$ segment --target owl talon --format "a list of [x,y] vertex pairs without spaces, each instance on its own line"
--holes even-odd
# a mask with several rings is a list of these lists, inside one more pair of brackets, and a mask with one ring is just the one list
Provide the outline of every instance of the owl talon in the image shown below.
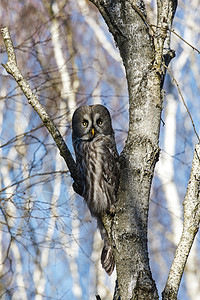
[[79,185],[75,182],[74,181],[72,185],[74,190],[74,191],[81,196],[82,196],[82,191],[83,189],[79,186],[81,185]]

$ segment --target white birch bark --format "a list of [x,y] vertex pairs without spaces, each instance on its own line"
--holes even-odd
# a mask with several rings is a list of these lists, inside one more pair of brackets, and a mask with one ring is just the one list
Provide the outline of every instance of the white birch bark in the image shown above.
[[91,280],[94,280],[95,277],[95,287],[96,289],[92,295],[91,293],[90,300],[94,300],[94,295],[101,295],[101,299],[111,300],[113,299],[112,290],[113,292],[115,286],[116,272],[116,268],[110,277],[107,276],[105,272],[102,268],[101,264],[101,260],[100,258],[103,245],[103,243],[99,233],[97,229],[94,234],[93,251],[91,257],[91,258],[94,262],[95,267],[94,272],[91,276]]
[[118,51],[117,50],[113,45],[107,38],[105,32],[94,19],[94,18],[91,17],[89,9],[87,4],[85,0],[79,0],[78,2],[78,6],[80,7],[82,15],[84,16],[86,22],[94,32],[96,37],[100,43],[107,53],[109,55],[116,61],[121,64],[121,66],[124,72],[124,67],[123,67],[121,58]]
[[168,95],[166,100],[165,115],[165,128],[164,145],[164,149],[161,153],[157,166],[158,170],[157,174],[159,178],[162,183],[162,188],[164,192],[168,211],[169,211],[171,220],[172,226],[171,225],[172,233],[171,238],[174,245],[177,246],[180,238],[182,227],[182,209],[178,193],[175,182],[174,175],[174,161],[176,141],[176,120],[177,106],[177,102],[173,95]]
[[[71,82],[70,76],[67,69],[66,63],[66,59],[63,53],[62,46],[60,38],[60,34],[59,23],[56,16],[59,12],[59,10],[57,2],[53,2],[52,9],[54,15],[51,24],[51,35],[54,54],[61,80],[61,99],[59,107],[59,111],[66,111],[68,106],[70,113],[70,117],[68,121],[71,119],[72,114],[75,107],[75,96]],[[51,210],[50,223],[48,224],[48,228],[46,236],[46,241],[50,241],[52,238],[58,214],[57,207],[57,201],[60,195],[61,187],[61,180],[57,177],[54,182],[54,189],[52,197],[51,206]],[[80,288],[78,270],[77,262],[78,252],[78,246],[75,241],[72,246],[73,252],[71,257],[70,255],[69,266],[70,266],[73,285],[72,286],[72,290],[74,294],[78,299],[82,299],[82,292]],[[50,248],[44,248],[41,254],[41,268],[37,268],[36,271],[35,277],[38,294],[36,299],[38,300],[42,299],[41,295],[45,293],[45,281],[42,275],[39,271],[44,270],[48,263],[49,257]],[[55,161],[56,159],[56,164],[55,168],[59,170],[63,170],[64,166],[62,162],[58,151],[57,150]],[[78,220],[72,220],[72,235],[77,237],[79,228],[77,225]],[[60,125],[63,130],[62,134],[64,134],[64,129],[66,125],[66,121],[62,121]],[[68,197],[72,196],[69,193],[67,196]]]
[[[61,80],[61,99],[59,105],[59,111],[66,111],[68,106],[70,113],[70,117],[68,121],[71,119],[72,114],[75,107],[75,95],[71,83],[70,75],[69,75],[66,64],[66,58],[63,53],[62,46],[60,38],[60,34],[59,23],[56,16],[59,12],[58,3],[55,1],[52,5],[53,18],[51,24],[50,31],[51,29],[51,37],[54,53],[54,55],[60,76]],[[56,177],[53,183],[54,187],[51,202],[51,214],[49,220],[48,227],[46,235],[45,242],[51,241],[54,233],[56,221],[59,214],[57,209],[57,205],[61,190],[61,178]],[[42,295],[46,294],[45,293],[45,287],[46,281],[44,275],[41,271],[47,267],[49,261],[50,249],[47,247],[42,250],[41,255],[41,262],[40,266],[36,266],[36,269],[34,273],[34,279],[37,287],[37,291],[36,300],[44,299]],[[72,288],[74,295],[80,299],[82,299],[81,289],[77,283],[78,270],[77,263],[73,263],[77,258],[74,252],[72,258],[70,261],[70,267],[72,263],[73,264],[73,268],[71,272],[72,280],[73,284]],[[64,165],[59,154],[59,152],[57,149],[55,160],[55,169],[60,170],[64,169]],[[62,136],[65,132],[66,121],[61,120],[60,124]],[[69,193],[66,197],[70,197]]]
[[11,245],[11,249],[13,256],[14,254],[15,262],[15,277],[17,288],[14,292],[12,296],[12,299],[15,300],[21,299],[26,300],[28,300],[27,293],[26,295],[27,286],[25,282],[25,277],[26,275],[23,270],[23,262],[22,264],[23,258],[23,254],[21,254],[17,244],[14,240]]
[[[2,186],[0,188],[4,187],[3,195],[4,199],[4,208],[6,216],[8,231],[12,232],[14,227],[20,234],[21,228],[23,225],[23,216],[18,220],[20,215],[16,208],[15,204],[12,200],[15,195],[16,191],[14,186],[12,186],[13,181],[12,177],[12,173],[11,173],[8,165],[3,164],[0,171],[1,173],[1,178],[0,185],[2,182]],[[22,299],[27,300],[26,288],[26,284],[23,270],[22,255],[17,243],[13,238],[10,242],[10,254],[8,255],[13,255],[14,259],[14,267],[16,271],[14,275],[14,280],[16,284],[16,288],[13,295],[13,299]],[[16,111],[13,111],[13,119],[15,123],[14,129],[16,135],[21,134],[21,127],[18,126],[20,121],[19,116],[19,112],[16,108]],[[19,161],[18,153],[14,147],[10,147],[7,156],[7,162],[11,161],[15,162]],[[1,252],[0,259],[0,267],[2,272],[3,270],[2,260],[5,259],[6,250],[5,253]],[[4,109],[2,107],[0,117],[0,122],[3,123],[3,113],[2,113]],[[4,243],[2,236],[3,230],[0,234],[0,240]],[[4,237],[6,236],[8,240],[12,237],[5,233]],[[3,150],[0,147],[0,158]],[[6,90],[2,89],[1,93],[4,93]],[[22,169],[22,175],[23,173],[23,167]],[[3,131],[2,134],[3,137]],[[15,170],[15,164],[14,167]]]
[[67,69],[67,56],[63,53],[60,35],[60,32],[59,23],[56,17],[59,13],[59,9],[57,1],[54,1],[52,5],[53,18],[51,24],[50,29],[51,33],[51,37],[54,53],[56,63],[58,68],[58,72],[60,73],[61,83],[61,90],[62,108],[61,106],[62,111],[66,111],[67,107],[69,110],[69,120],[67,121],[70,121],[74,110],[76,106],[75,98],[75,94],[72,86],[70,77],[69,73]]
[[[35,265],[35,269],[33,275],[33,279],[35,284],[36,290],[35,300],[42,300],[45,294],[46,276],[44,271],[45,271],[51,258],[50,255],[51,248],[47,246],[45,247],[40,248],[40,256],[38,264]],[[52,182],[53,186],[53,191],[51,199],[50,208],[50,212],[48,225],[46,233],[45,232],[44,244],[48,244],[49,243],[53,240],[53,236],[55,229],[56,222],[59,216],[59,213],[57,209],[58,201],[58,200],[60,196],[61,188],[61,178],[59,177],[55,177],[54,181]],[[56,152],[55,161],[55,170],[61,170],[63,169],[63,165],[62,160],[59,154],[59,153],[58,149]],[[41,192],[42,194],[42,189]]]
[[[71,219],[71,228],[73,240],[71,244],[71,247],[72,251],[70,251],[69,268],[70,266],[70,274],[72,278],[72,291],[75,297],[78,299],[82,300],[83,298],[83,294],[80,285],[80,280],[78,268],[78,261],[79,245],[77,242],[77,238],[78,240],[80,229],[79,231],[79,226],[81,226],[80,222],[78,218],[78,214],[77,208],[73,207],[73,213],[77,218],[75,217]],[[69,191],[69,197],[73,194],[73,190],[71,188],[71,194]]]
[[[57,64],[61,79],[62,86],[61,93],[61,97],[60,110],[65,111],[68,107],[70,111],[70,115],[68,121],[70,121],[74,110],[76,106],[75,98],[75,94],[72,86],[70,76],[67,69],[66,63],[66,59],[63,54],[61,42],[60,37],[60,32],[58,20],[57,21],[56,16],[59,12],[58,3],[55,1],[52,6],[52,10],[54,15],[51,25],[51,33],[55,59]],[[82,291],[80,287],[80,281],[77,262],[78,260],[78,256],[79,246],[75,239],[74,239],[71,245],[72,251],[70,256],[69,265],[71,273],[73,283],[71,288],[75,297],[81,300],[83,296]],[[79,234],[79,228],[80,224],[78,219],[72,218],[71,224],[72,236],[78,238]],[[68,195],[69,199],[72,195],[72,189]],[[66,121],[63,125],[63,129],[66,125]],[[76,215],[78,216],[78,212]]]

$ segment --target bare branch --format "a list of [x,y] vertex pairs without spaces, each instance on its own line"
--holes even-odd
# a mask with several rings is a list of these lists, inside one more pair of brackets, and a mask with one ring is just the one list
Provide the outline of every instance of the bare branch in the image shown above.
[[195,47],[188,42],[182,37],[178,34],[176,33],[174,29],[170,30],[169,28],[169,32],[170,31],[185,43],[190,47],[197,52],[198,52],[199,55],[200,53],[200,51]]
[[162,300],[173,299],[177,299],[177,295],[180,283],[185,266],[188,257],[195,237],[199,229],[200,219],[200,146],[198,143],[195,148],[192,166],[190,177],[183,205],[184,207],[184,214],[183,229],[181,238],[174,257],[165,288],[162,295]]
[[[194,50],[200,54],[200,51],[195,47],[187,41],[181,36],[173,29],[167,28],[167,30],[168,30],[175,35],[181,40]],[[161,28],[160,29],[162,28],[156,25],[150,24],[150,23],[146,18],[146,21],[149,27],[152,29],[152,30],[154,34],[154,30],[153,27],[157,28]]]
[[1,29],[2,34],[8,56],[8,60],[6,64],[2,64],[8,73],[13,76],[13,77],[18,84],[21,89],[31,105],[37,113],[53,138],[57,146],[60,151],[60,154],[64,159],[70,171],[72,177],[77,184],[79,182],[78,173],[75,162],[65,142],[56,126],[39,101],[37,96],[33,93],[30,87],[23,77],[20,70],[17,65],[17,62],[12,41],[10,35],[10,33],[7,27]]
[[171,44],[170,35],[170,31],[167,29],[171,29],[172,24],[177,5],[177,0],[168,0],[160,1],[162,0],[157,0],[157,28],[155,38],[156,60],[158,67],[160,67],[162,63],[162,59],[164,54],[165,63],[170,60],[174,57],[171,53],[170,44]]

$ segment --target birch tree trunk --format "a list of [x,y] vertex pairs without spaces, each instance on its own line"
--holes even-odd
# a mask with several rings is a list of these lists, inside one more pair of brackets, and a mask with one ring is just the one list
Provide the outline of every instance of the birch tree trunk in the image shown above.
[[104,18],[114,38],[119,49],[125,67],[129,94],[129,129],[128,136],[125,147],[120,157],[121,165],[121,177],[116,214],[114,219],[111,233],[115,254],[119,292],[122,300],[133,299],[158,299],[158,294],[155,283],[152,276],[149,264],[147,241],[147,228],[148,220],[149,198],[154,168],[159,156],[159,139],[160,123],[163,99],[162,92],[162,86],[164,78],[164,73],[162,67],[162,62],[168,65],[173,56],[173,52],[170,48],[170,37],[167,31],[171,26],[176,7],[176,1],[157,1],[158,10],[157,19],[157,28],[151,35],[147,19],[144,2],[142,1],[105,1],[91,0],[97,7]]

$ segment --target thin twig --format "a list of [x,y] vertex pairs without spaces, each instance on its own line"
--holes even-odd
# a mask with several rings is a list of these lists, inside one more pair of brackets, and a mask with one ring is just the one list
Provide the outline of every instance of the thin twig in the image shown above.
[[33,93],[30,87],[24,78],[19,68],[18,69],[13,43],[11,38],[10,33],[7,27],[1,29],[2,34],[3,38],[5,44],[8,57],[8,60],[6,64],[2,64],[8,73],[13,76],[13,77],[21,89],[31,105],[37,113],[48,130],[55,142],[59,150],[60,150],[60,154],[64,159],[70,171],[72,177],[78,185],[79,179],[78,171],[76,165],[76,164],[64,140],[56,126],[39,101],[37,96]]
[[[176,32],[174,29],[171,29],[167,28],[167,30],[168,30],[178,37],[180,39],[190,47],[194,50],[198,52],[198,54],[200,54],[200,50],[199,50],[191,44],[188,42],[182,37],[177,33]],[[162,28],[159,26],[155,25],[151,24],[151,27]]]
[[174,29],[170,30],[172,29],[167,29],[170,31],[178,37],[189,46],[194,50],[198,52],[199,55],[200,53],[200,51],[188,42],[178,34],[176,33]]
[[195,133],[199,143],[200,143],[200,139],[198,133],[197,133],[195,125],[193,119],[189,110],[182,94],[179,86],[177,81],[176,80],[174,76],[168,67],[163,63],[163,65],[167,70],[173,79],[173,80],[175,83],[177,87],[178,91],[179,94],[186,109],[191,121],[193,127],[194,133]]

